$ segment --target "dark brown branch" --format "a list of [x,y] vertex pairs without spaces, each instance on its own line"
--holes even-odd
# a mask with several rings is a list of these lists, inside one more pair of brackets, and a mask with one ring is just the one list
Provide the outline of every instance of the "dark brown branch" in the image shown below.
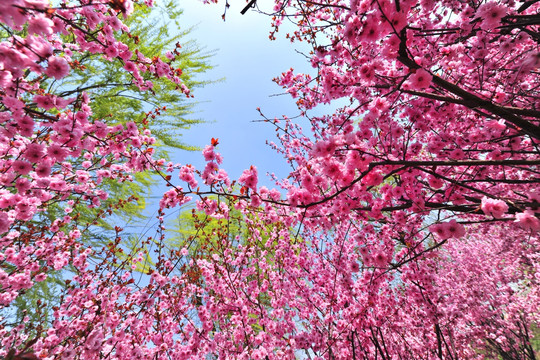
[[512,160],[440,160],[416,161],[414,160],[410,161],[390,160],[378,162],[372,162],[373,166],[395,165],[404,166],[452,166],[450,167],[459,166],[500,166],[523,165],[540,165],[540,159],[529,160],[517,159]]
[[[462,99],[445,96],[426,92],[410,90],[401,90],[403,92],[421,97],[440,101],[450,103],[454,103],[470,107],[471,103],[468,102]],[[540,118],[540,111],[532,109],[527,109],[514,107],[510,107],[497,105],[499,107],[505,110],[515,114]]]
[[[488,111],[493,114],[502,118],[521,129],[525,133],[534,138],[540,140],[540,127],[529,122],[514,114],[505,108],[492,103],[491,101],[483,99],[436,75],[432,74],[432,82],[436,85],[459,97],[464,101],[464,105],[471,109],[478,107]],[[409,57],[408,51],[406,45],[406,29],[403,29],[400,34],[401,38],[398,54],[398,60],[410,69],[417,69],[421,68],[416,62]]]

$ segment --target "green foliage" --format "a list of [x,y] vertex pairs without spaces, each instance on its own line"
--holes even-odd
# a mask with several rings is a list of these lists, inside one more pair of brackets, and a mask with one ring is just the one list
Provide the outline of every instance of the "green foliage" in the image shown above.
[[[124,64],[119,60],[107,61],[99,55],[85,54],[72,57],[83,66],[72,73],[68,80],[61,82],[62,95],[67,96],[85,91],[91,94],[93,112],[96,118],[111,118],[108,123],[126,123],[130,121],[141,121],[146,118],[145,114],[153,110],[159,110],[159,115],[148,117],[148,127],[161,143],[170,147],[191,150],[195,148],[180,140],[183,132],[202,120],[191,118],[195,102],[187,100],[185,95],[177,89],[177,85],[165,78],[153,79],[147,74],[141,74],[145,80],[151,80],[153,84],[153,91],[141,91],[133,84],[131,75],[125,71],[118,71]],[[164,4],[150,9],[146,7],[136,6],[135,12],[125,21],[131,32],[130,36],[124,34],[118,38],[130,47],[130,51],[135,52],[135,48],[148,58],[159,57],[166,62],[171,62],[165,56],[165,51],[174,51],[180,45],[179,52],[172,64],[178,69],[182,69],[181,79],[192,92],[210,82],[197,79],[197,76],[211,68],[208,61],[212,54],[203,52],[199,49],[194,41],[185,39],[192,29],[182,30],[180,24],[182,10],[178,9],[175,1],[169,0]],[[174,28],[174,34],[170,32]]]
[[191,257],[197,258],[210,256],[216,253],[220,254],[226,249],[233,249],[240,245],[244,246],[248,243],[260,249],[270,250],[277,239],[270,239],[277,233],[275,229],[277,225],[273,224],[259,228],[260,221],[254,212],[247,215],[236,209],[230,200],[225,201],[229,211],[221,217],[210,216],[193,208],[187,208],[182,211],[168,229],[171,238],[169,242],[174,248],[187,248]]

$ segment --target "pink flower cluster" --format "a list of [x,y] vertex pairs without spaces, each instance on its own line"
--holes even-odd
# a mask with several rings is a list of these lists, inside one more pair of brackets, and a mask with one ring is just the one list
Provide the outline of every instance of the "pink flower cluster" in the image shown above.
[[450,238],[459,238],[465,236],[465,229],[463,225],[458,223],[454,218],[448,222],[441,223],[435,224],[429,227],[429,230],[443,240]]
[[[0,357],[36,357],[44,359],[295,359],[301,356],[317,359],[390,359],[397,358],[491,359],[524,352],[533,354],[529,332],[539,321],[540,290],[538,192],[538,127],[535,119],[540,86],[535,55],[538,45],[533,27],[511,19],[536,17],[540,3],[531,2],[527,8],[513,1],[462,2],[458,1],[377,1],[275,2],[274,26],[286,18],[299,19],[289,37],[313,44],[310,62],[317,70],[316,76],[287,71],[276,81],[293,96],[309,123],[308,134],[290,118],[266,120],[277,128],[278,140],[273,145],[293,169],[285,180],[275,179],[281,190],[260,186],[257,168],[252,165],[234,183],[223,169],[216,138],[203,151],[204,169],[152,159],[154,138],[142,124],[113,125],[93,115],[91,98],[83,92],[71,100],[44,90],[43,84],[64,79],[74,69],[73,52],[101,54],[111,61],[119,61],[141,90],[152,90],[151,76],[166,77],[183,88],[178,73],[164,59],[147,57],[118,40],[120,34],[129,31],[118,16],[131,13],[131,1],[87,1],[52,8],[43,0],[8,0],[0,3],[0,22],[12,32],[27,30],[0,42],[0,310],[10,311],[16,300],[55,271],[70,268],[61,301],[41,323],[10,324],[0,318]],[[156,234],[126,243],[120,227],[104,247],[91,246],[85,231],[93,224],[76,213],[82,206],[98,208],[96,222],[116,209],[106,204],[105,183],[131,181],[134,173],[156,169],[170,188],[161,198]],[[197,203],[175,243],[167,242],[166,213],[187,203],[192,196]],[[326,116],[311,116],[311,108],[342,98],[347,105]],[[55,206],[64,211],[56,220],[48,217]],[[181,185],[172,181],[175,170]]]
[[481,208],[483,212],[487,215],[491,215],[495,218],[501,218],[508,210],[508,205],[504,201],[496,199],[490,199],[484,196],[482,199]]

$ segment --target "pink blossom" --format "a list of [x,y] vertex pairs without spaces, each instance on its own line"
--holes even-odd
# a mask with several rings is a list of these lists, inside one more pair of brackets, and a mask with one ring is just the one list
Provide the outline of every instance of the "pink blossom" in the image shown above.
[[55,107],[55,99],[53,96],[47,95],[35,95],[33,99],[34,103],[35,101],[37,105],[38,106],[46,110],[49,110]]
[[207,145],[203,150],[203,152],[202,152],[205,159],[205,161],[214,161],[215,159],[214,146],[211,145]]
[[3,105],[4,105],[8,108],[14,111],[24,108],[24,103],[20,100],[14,97],[8,96],[4,96],[2,99]]
[[388,259],[387,261],[387,256],[382,252],[377,252],[373,257],[373,261],[375,266],[379,267],[383,267],[387,265]]
[[41,177],[46,177],[50,175],[51,173],[51,167],[49,163],[47,162],[40,162],[36,167],[35,171],[38,176]]
[[19,117],[18,122],[19,132],[24,136],[28,136],[28,137],[32,136],[34,128],[34,120],[29,116],[24,116],[20,118]]
[[439,177],[436,177],[432,175],[429,175],[428,177],[428,181],[430,186],[435,189],[439,189],[443,187],[444,183]]
[[16,185],[17,191],[21,194],[23,194],[32,186],[30,182],[27,178],[23,177],[19,177],[16,181]]
[[32,167],[31,163],[28,162],[23,160],[18,160],[14,161],[12,166],[14,170],[20,174],[25,175],[29,173],[32,169]]
[[44,156],[45,152],[45,148],[43,145],[36,143],[31,143],[29,144],[28,144],[25,150],[23,155],[26,159],[32,163],[36,163],[37,162]]
[[367,41],[373,42],[377,40],[382,37],[383,33],[383,28],[382,24],[378,22],[374,16],[367,17],[361,33],[361,38]]
[[482,199],[481,208],[483,212],[487,215],[491,215],[495,218],[501,218],[508,210],[508,205],[504,201],[490,198],[484,196]]
[[47,76],[52,77],[58,80],[62,79],[64,77],[69,73],[70,67],[67,61],[63,58],[54,56],[48,58],[48,66],[45,72]]
[[53,30],[54,22],[42,15],[34,17],[29,21],[28,30],[29,34],[35,34],[47,36],[52,34]]
[[320,141],[315,144],[313,151],[313,155],[316,156],[325,157],[333,154],[336,148],[336,145],[334,141],[330,140],[325,140],[327,141]]
[[500,25],[501,20],[507,13],[508,9],[504,5],[493,2],[486,2],[478,7],[478,9],[476,12],[476,16],[480,18],[481,22],[481,28],[485,30],[490,30],[495,28]]
[[124,67],[125,70],[131,72],[136,72],[137,70],[135,63],[134,63],[130,61],[126,61]]
[[415,70],[413,74],[410,75],[405,84],[412,90],[422,90],[428,88],[431,83],[432,79],[432,75],[424,69],[420,68]]
[[456,238],[460,238],[464,236],[465,234],[465,227],[454,219],[446,223],[444,223],[445,225],[446,231],[448,235],[449,233],[449,237]]
[[376,186],[380,184],[384,181],[384,178],[380,170],[375,170],[377,171],[372,171],[368,174],[362,179],[362,183],[367,186]]
[[106,56],[110,59],[114,58],[118,56],[118,50],[114,44],[111,45],[106,47],[104,52]]
[[396,31],[399,31],[403,29],[407,24],[407,17],[406,13],[402,12],[398,12],[394,13],[391,19],[391,23],[393,27]]
[[58,162],[60,162],[64,160],[68,155],[68,151],[64,148],[62,146],[55,144],[51,144],[47,149],[47,155],[49,156]]
[[244,170],[244,171],[238,180],[239,182],[244,184],[247,187],[255,191],[257,190],[258,177],[257,168],[251,165],[250,169]]
[[465,229],[463,225],[459,223],[453,218],[451,221],[443,223],[434,224],[429,227],[430,232],[434,233],[443,240],[450,238],[459,238],[465,235]]
[[8,231],[11,224],[11,223],[9,220],[8,214],[4,212],[0,212],[0,235],[7,232]]
[[528,230],[539,231],[540,231],[540,221],[535,215],[533,211],[529,210],[525,210],[524,212],[516,214],[516,218],[515,222],[523,228]]

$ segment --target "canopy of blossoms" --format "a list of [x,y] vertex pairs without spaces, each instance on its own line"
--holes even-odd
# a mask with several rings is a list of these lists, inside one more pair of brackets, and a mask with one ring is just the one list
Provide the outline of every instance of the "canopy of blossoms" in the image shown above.
[[[277,128],[280,140],[273,146],[291,165],[291,174],[274,189],[259,186],[256,166],[246,169],[237,182],[228,178],[214,138],[202,153],[208,165],[203,169],[152,159],[153,136],[143,123],[114,124],[114,120],[94,118],[90,97],[82,91],[70,99],[47,91],[49,83],[61,80],[80,65],[71,59],[74,53],[102,54],[107,60],[120,62],[141,90],[152,90],[151,77],[167,77],[189,95],[168,59],[148,58],[117,40],[130,31],[121,21],[133,11],[131,0],[65,2],[54,8],[45,0],[6,0],[0,3],[0,26],[5,35],[0,43],[0,307],[5,309],[52,271],[67,269],[70,275],[62,300],[49,320],[10,324],[0,319],[0,358],[17,359],[401,359],[536,359],[531,341],[539,322],[540,140],[539,78],[540,3],[531,1],[294,0],[275,3],[272,23],[276,32],[283,21],[293,21],[296,30],[287,37],[311,43],[314,75],[285,72],[277,79],[308,117],[310,108],[344,97],[351,104],[327,116],[310,118],[311,129],[302,129],[290,119],[265,119]],[[77,206],[98,207],[109,196],[100,185],[105,181],[131,182],[135,172],[156,170],[171,187],[160,201],[160,215],[193,200],[195,231],[180,248],[168,246],[162,216],[157,236],[145,239],[138,250],[126,253],[121,232],[100,248],[86,243],[81,235],[93,225],[78,220]],[[139,281],[138,270],[147,245],[152,245],[154,263],[145,267],[147,281]],[[60,206],[66,214],[54,220],[47,216],[51,208]],[[98,217],[115,211],[104,207]],[[239,221],[242,231],[230,230]]]

